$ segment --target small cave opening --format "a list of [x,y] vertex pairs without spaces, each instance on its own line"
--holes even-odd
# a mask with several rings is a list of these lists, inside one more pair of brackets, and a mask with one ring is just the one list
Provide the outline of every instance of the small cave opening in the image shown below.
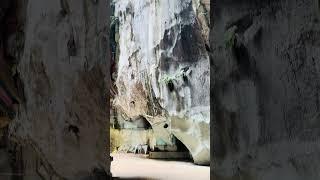
[[152,129],[152,126],[148,120],[143,116],[138,116],[138,117],[132,120],[133,124],[135,124],[136,128],[139,129],[147,130]]
[[172,92],[173,92],[175,88],[174,84],[172,80],[171,80],[167,83],[169,91]]
[[185,152],[189,153],[190,157],[188,158],[191,158],[191,155],[188,149],[185,145],[185,144],[180,141],[177,137],[173,135],[174,141],[177,147],[177,151],[180,152]]
[[168,128],[169,125],[166,123],[164,124],[164,128]]

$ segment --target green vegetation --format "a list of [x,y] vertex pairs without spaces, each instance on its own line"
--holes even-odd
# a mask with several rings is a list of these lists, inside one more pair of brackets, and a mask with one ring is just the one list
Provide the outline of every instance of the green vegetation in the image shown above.
[[110,16],[110,27],[112,27],[117,24],[119,23],[119,18],[114,16]]
[[180,68],[177,72],[172,75],[164,74],[162,78],[160,79],[159,83],[166,84],[168,84],[181,77],[188,76],[186,75],[190,73],[190,71],[188,67],[185,68]]
[[235,42],[236,38],[235,34],[236,35],[237,26],[233,26],[227,30],[224,35],[225,46],[226,48],[230,48],[234,47]]
[[164,76],[163,74],[163,76],[160,80],[159,82],[165,84],[167,84],[171,82],[177,78],[173,75],[173,76],[165,74]]

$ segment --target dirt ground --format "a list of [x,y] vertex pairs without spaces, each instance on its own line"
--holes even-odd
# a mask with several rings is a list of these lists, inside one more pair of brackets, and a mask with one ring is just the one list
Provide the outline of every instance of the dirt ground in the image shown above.
[[173,161],[159,160],[149,159],[142,155],[126,154],[112,154],[113,160],[111,166],[111,171],[115,179],[146,180],[210,180],[210,166],[197,166],[190,162],[177,161]]

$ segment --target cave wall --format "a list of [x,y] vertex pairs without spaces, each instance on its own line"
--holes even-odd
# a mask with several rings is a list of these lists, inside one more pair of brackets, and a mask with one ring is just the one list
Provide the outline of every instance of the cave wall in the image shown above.
[[17,104],[21,103],[24,99],[23,94],[23,89],[20,89],[21,85],[21,81],[16,70],[17,65],[21,56],[21,49],[23,49],[24,41],[24,37],[23,30],[25,19],[25,1],[9,1],[5,0],[0,2],[0,70],[0,128],[3,128],[7,126],[15,116],[15,112],[17,108]]
[[[0,19],[5,18],[7,23],[2,24],[1,31],[0,61],[5,62],[7,66],[1,66],[0,80],[7,79],[8,84],[5,86],[10,94],[14,94],[15,90],[10,90],[10,85],[18,90],[22,90],[23,98],[13,107],[15,114],[9,125],[0,131],[6,133],[2,136],[6,141],[1,140],[1,155],[10,159],[1,159],[1,168],[5,167],[7,170],[0,169],[3,177],[9,179],[14,178],[35,180],[39,179],[70,180],[107,178],[110,174],[109,144],[108,117],[109,102],[107,98],[109,75],[107,69],[109,62],[109,37],[108,33],[109,13],[109,1],[81,0],[52,0],[48,1],[38,0],[22,0],[20,1],[0,1]],[[21,80],[21,87],[17,86],[15,76]]]
[[119,21],[119,44],[120,52],[116,84],[117,92],[114,103],[118,111],[133,119],[141,115],[149,121],[157,137],[171,146],[173,135],[186,145],[193,157],[195,163],[202,164],[209,164],[210,154],[209,126],[210,122],[209,93],[210,81],[208,47],[208,20],[204,14],[209,11],[208,1],[174,0],[120,0],[115,2],[115,15]]
[[211,8],[212,24],[210,38],[210,42],[212,50],[211,59],[211,115],[212,120],[211,127],[212,163],[211,174],[213,179],[236,179],[257,180],[286,179],[290,180],[306,179],[313,180],[320,178],[319,150],[320,120],[319,92],[320,82],[320,45],[319,2],[314,0],[288,0],[274,1],[227,0],[223,1],[215,1]]

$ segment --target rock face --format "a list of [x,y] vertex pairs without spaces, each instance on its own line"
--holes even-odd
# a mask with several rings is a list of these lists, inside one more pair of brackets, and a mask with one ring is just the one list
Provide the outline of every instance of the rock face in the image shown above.
[[23,2],[19,3],[12,1],[7,1],[5,0],[0,3],[0,27],[1,25],[0,33],[1,37],[0,38],[0,128],[6,127],[10,121],[14,118],[15,114],[15,105],[21,102],[23,96],[19,96],[18,86],[18,78],[15,73],[14,68],[17,62],[16,60],[20,57],[20,53],[16,52],[23,46],[23,35],[19,31],[18,23],[24,20],[23,19],[24,11],[15,12],[19,9],[23,9]]
[[[26,1],[11,1],[20,5],[22,9],[15,9],[17,14],[24,12],[25,19],[20,22],[19,26],[13,26],[24,38],[17,38],[18,33],[14,33],[10,36],[5,44],[11,51],[15,60],[16,72],[23,83],[25,102],[21,102],[16,111],[16,116],[9,126],[8,133],[10,137],[10,141],[16,143],[16,149],[21,156],[19,162],[23,168],[18,172],[24,174],[24,179],[36,180],[41,179],[65,179],[69,180],[107,178],[110,165],[108,151],[108,111],[109,107],[106,94],[108,87],[107,80],[109,76],[107,72],[107,65],[109,57],[108,30],[109,11],[108,7],[109,1],[81,0],[52,0],[48,1],[38,0],[30,0]],[[16,39],[22,40],[23,47],[14,44],[19,43]],[[7,1],[9,9],[14,6]]]
[[320,81],[320,13],[318,1],[311,0],[301,1],[247,1],[229,0],[227,1],[217,1],[212,9],[213,28],[211,33],[212,61],[211,67],[212,127],[212,154],[213,160],[212,177],[218,179],[234,179],[259,180],[286,179],[290,180],[305,179],[315,180],[320,178],[319,152],[320,116],[320,97],[319,93]]
[[193,2],[190,0],[139,0],[135,1],[127,0],[120,0],[115,2],[115,15],[119,20],[119,34],[120,38],[119,43],[120,53],[118,65],[118,73],[116,83],[118,92],[115,98],[115,106],[130,118],[142,116],[148,120],[156,133],[162,136],[160,138],[168,144],[172,143],[170,138],[172,134],[185,144],[191,153],[195,162],[199,164],[209,164],[210,158],[209,151],[210,153],[209,126],[210,122],[209,107],[209,74],[209,58],[207,50],[208,31],[203,29],[208,26],[208,19],[200,18],[201,10],[197,11],[199,7],[209,11],[209,7],[199,1]]

